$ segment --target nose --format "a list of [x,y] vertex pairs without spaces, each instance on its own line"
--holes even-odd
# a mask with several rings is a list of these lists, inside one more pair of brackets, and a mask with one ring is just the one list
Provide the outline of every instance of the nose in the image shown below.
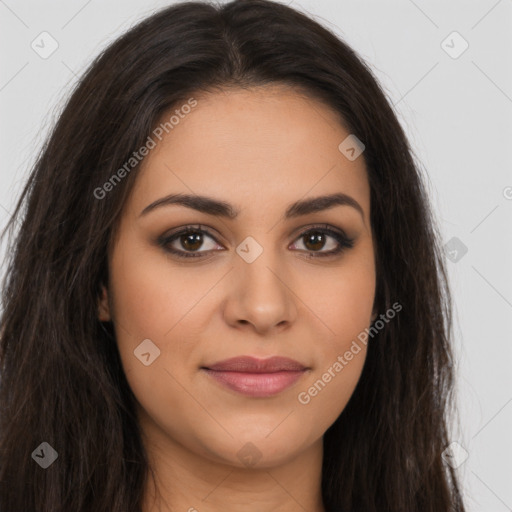
[[228,324],[239,329],[243,328],[252,330],[259,334],[269,334],[273,331],[280,332],[288,328],[297,320],[297,298],[293,291],[294,284],[292,275],[270,255],[270,250],[265,250],[253,263],[248,263],[242,259],[235,262],[235,268],[230,272],[228,290],[224,310],[225,319]]

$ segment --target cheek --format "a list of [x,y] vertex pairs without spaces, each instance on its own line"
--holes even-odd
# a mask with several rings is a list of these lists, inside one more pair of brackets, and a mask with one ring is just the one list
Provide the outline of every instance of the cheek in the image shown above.
[[367,353],[367,332],[371,319],[375,290],[375,271],[371,258],[355,258],[347,261],[336,272],[327,273],[323,276],[316,274],[314,287],[304,288],[300,293],[307,298],[307,304],[319,319],[323,334],[316,346],[316,365],[311,376],[298,392],[296,397],[299,409],[305,414],[316,419],[321,430],[329,427],[336,419],[346,406],[360,378]]
[[376,281],[375,270],[370,250],[366,251],[361,248],[359,252],[348,255],[338,267],[325,269],[315,271],[314,278],[297,280],[301,287],[297,289],[297,295],[302,298],[310,311],[318,319],[323,341],[323,353],[332,355],[334,351],[346,350],[350,343],[370,324],[375,294]]
[[[131,243],[129,250],[127,243],[117,247],[112,259],[111,276],[113,316],[116,327],[116,336],[123,367],[128,380],[134,392],[140,391],[140,396],[152,396],[158,389],[166,389],[168,382],[173,379],[164,371],[167,369],[180,380],[186,366],[184,362],[197,357],[194,352],[197,348],[193,340],[196,336],[198,315],[204,315],[201,301],[212,286],[211,279],[207,279],[198,272],[183,272],[175,266],[171,266],[164,255],[158,255],[154,249],[139,248],[137,243]],[[139,355],[149,353],[149,356],[143,356],[150,364],[146,366]],[[163,379],[163,384],[157,385],[157,379]]]
[[347,296],[337,295],[336,308],[327,309],[322,317],[324,321],[334,333],[330,332],[319,341],[315,358],[316,364],[311,375],[297,391],[296,396],[296,408],[299,413],[298,417],[312,418],[316,431],[319,435],[329,428],[342,412],[350,399],[361,376],[367,353],[366,339],[361,334],[368,328],[373,296],[358,289],[357,293],[348,293],[355,290],[347,290]]
[[201,299],[207,292],[211,285],[201,272],[184,272],[169,263],[164,254],[158,255],[154,249],[137,248],[136,244],[132,244],[129,251],[123,251],[123,246],[119,247],[112,261],[112,273],[111,281],[114,292],[114,315],[116,320],[134,339],[147,338],[164,339],[174,328]]
[[201,273],[183,272],[168,263],[165,256],[157,255],[153,249],[138,248],[135,242],[130,247],[118,245],[112,259],[111,284],[113,292],[113,315],[116,326],[116,335],[121,361],[127,381],[140,406],[139,413],[142,420],[151,419],[149,425],[155,422],[177,438],[186,430],[190,416],[205,414],[201,409],[188,393],[191,361],[197,359],[196,326],[197,316],[203,314],[201,298],[206,295],[211,285],[208,279],[200,278]]
[[314,376],[298,390],[296,398],[296,409],[299,413],[297,417],[313,419],[314,429],[321,436],[334,422],[345,408],[353,393],[361,375],[366,355],[366,347],[363,343],[349,344],[346,350],[341,350],[328,356],[324,365],[316,370]]

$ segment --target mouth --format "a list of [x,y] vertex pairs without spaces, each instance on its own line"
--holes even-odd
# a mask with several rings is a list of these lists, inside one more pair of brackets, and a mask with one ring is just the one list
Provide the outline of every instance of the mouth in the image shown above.
[[243,356],[229,359],[201,368],[205,373],[225,387],[244,395],[254,397],[270,397],[278,394],[291,386],[301,378],[309,369],[297,361],[283,357],[272,357],[264,360],[248,356]]

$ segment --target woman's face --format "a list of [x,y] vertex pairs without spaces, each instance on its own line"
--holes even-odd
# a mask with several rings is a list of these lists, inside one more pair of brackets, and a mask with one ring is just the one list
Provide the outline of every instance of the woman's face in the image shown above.
[[[145,438],[160,448],[180,447],[196,456],[235,466],[271,467],[289,460],[320,441],[324,433],[342,412],[359,380],[367,350],[357,337],[371,322],[376,276],[370,220],[370,193],[363,156],[355,158],[337,148],[349,135],[326,106],[282,87],[233,90],[197,97],[197,105],[175,123],[147,155],[123,212],[120,228],[109,255],[110,281],[100,307],[102,318],[113,320],[122,363],[129,383],[138,402],[138,412]],[[264,360],[276,356],[293,359],[302,370],[277,363],[272,367],[254,369],[241,363],[215,370],[215,364],[241,355]],[[186,203],[160,201],[168,196],[190,196]],[[353,247],[346,247],[337,234],[353,239]],[[339,194],[338,201],[317,198]],[[180,233],[190,225],[192,233]]]

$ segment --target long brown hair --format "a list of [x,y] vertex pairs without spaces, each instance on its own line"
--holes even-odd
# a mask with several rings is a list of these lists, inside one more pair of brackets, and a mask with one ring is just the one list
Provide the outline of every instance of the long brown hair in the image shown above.
[[[5,512],[139,512],[149,468],[133,406],[135,400],[123,373],[112,325],[98,322],[97,309],[100,286],[108,281],[107,250],[137,171],[137,165],[101,199],[96,192],[142,146],[164,113],[199,91],[280,83],[299,88],[337,112],[345,127],[365,144],[364,156],[371,190],[371,220],[375,241],[377,270],[376,311],[385,312],[397,300],[404,309],[371,339],[363,372],[349,404],[325,434],[322,491],[326,510],[368,512],[464,512],[456,471],[443,463],[441,455],[448,443],[448,424],[454,411],[451,336],[451,302],[440,239],[416,159],[390,104],[369,68],[345,42],[304,14],[271,0],[236,0],[220,6],[199,2],[178,3],[145,19],[108,47],[92,64],[76,86],[40,154],[21,195],[7,230],[14,238],[8,253],[2,299],[0,362],[0,511]],[[34,451],[47,448],[47,442],[59,456],[47,470],[35,463]]]

